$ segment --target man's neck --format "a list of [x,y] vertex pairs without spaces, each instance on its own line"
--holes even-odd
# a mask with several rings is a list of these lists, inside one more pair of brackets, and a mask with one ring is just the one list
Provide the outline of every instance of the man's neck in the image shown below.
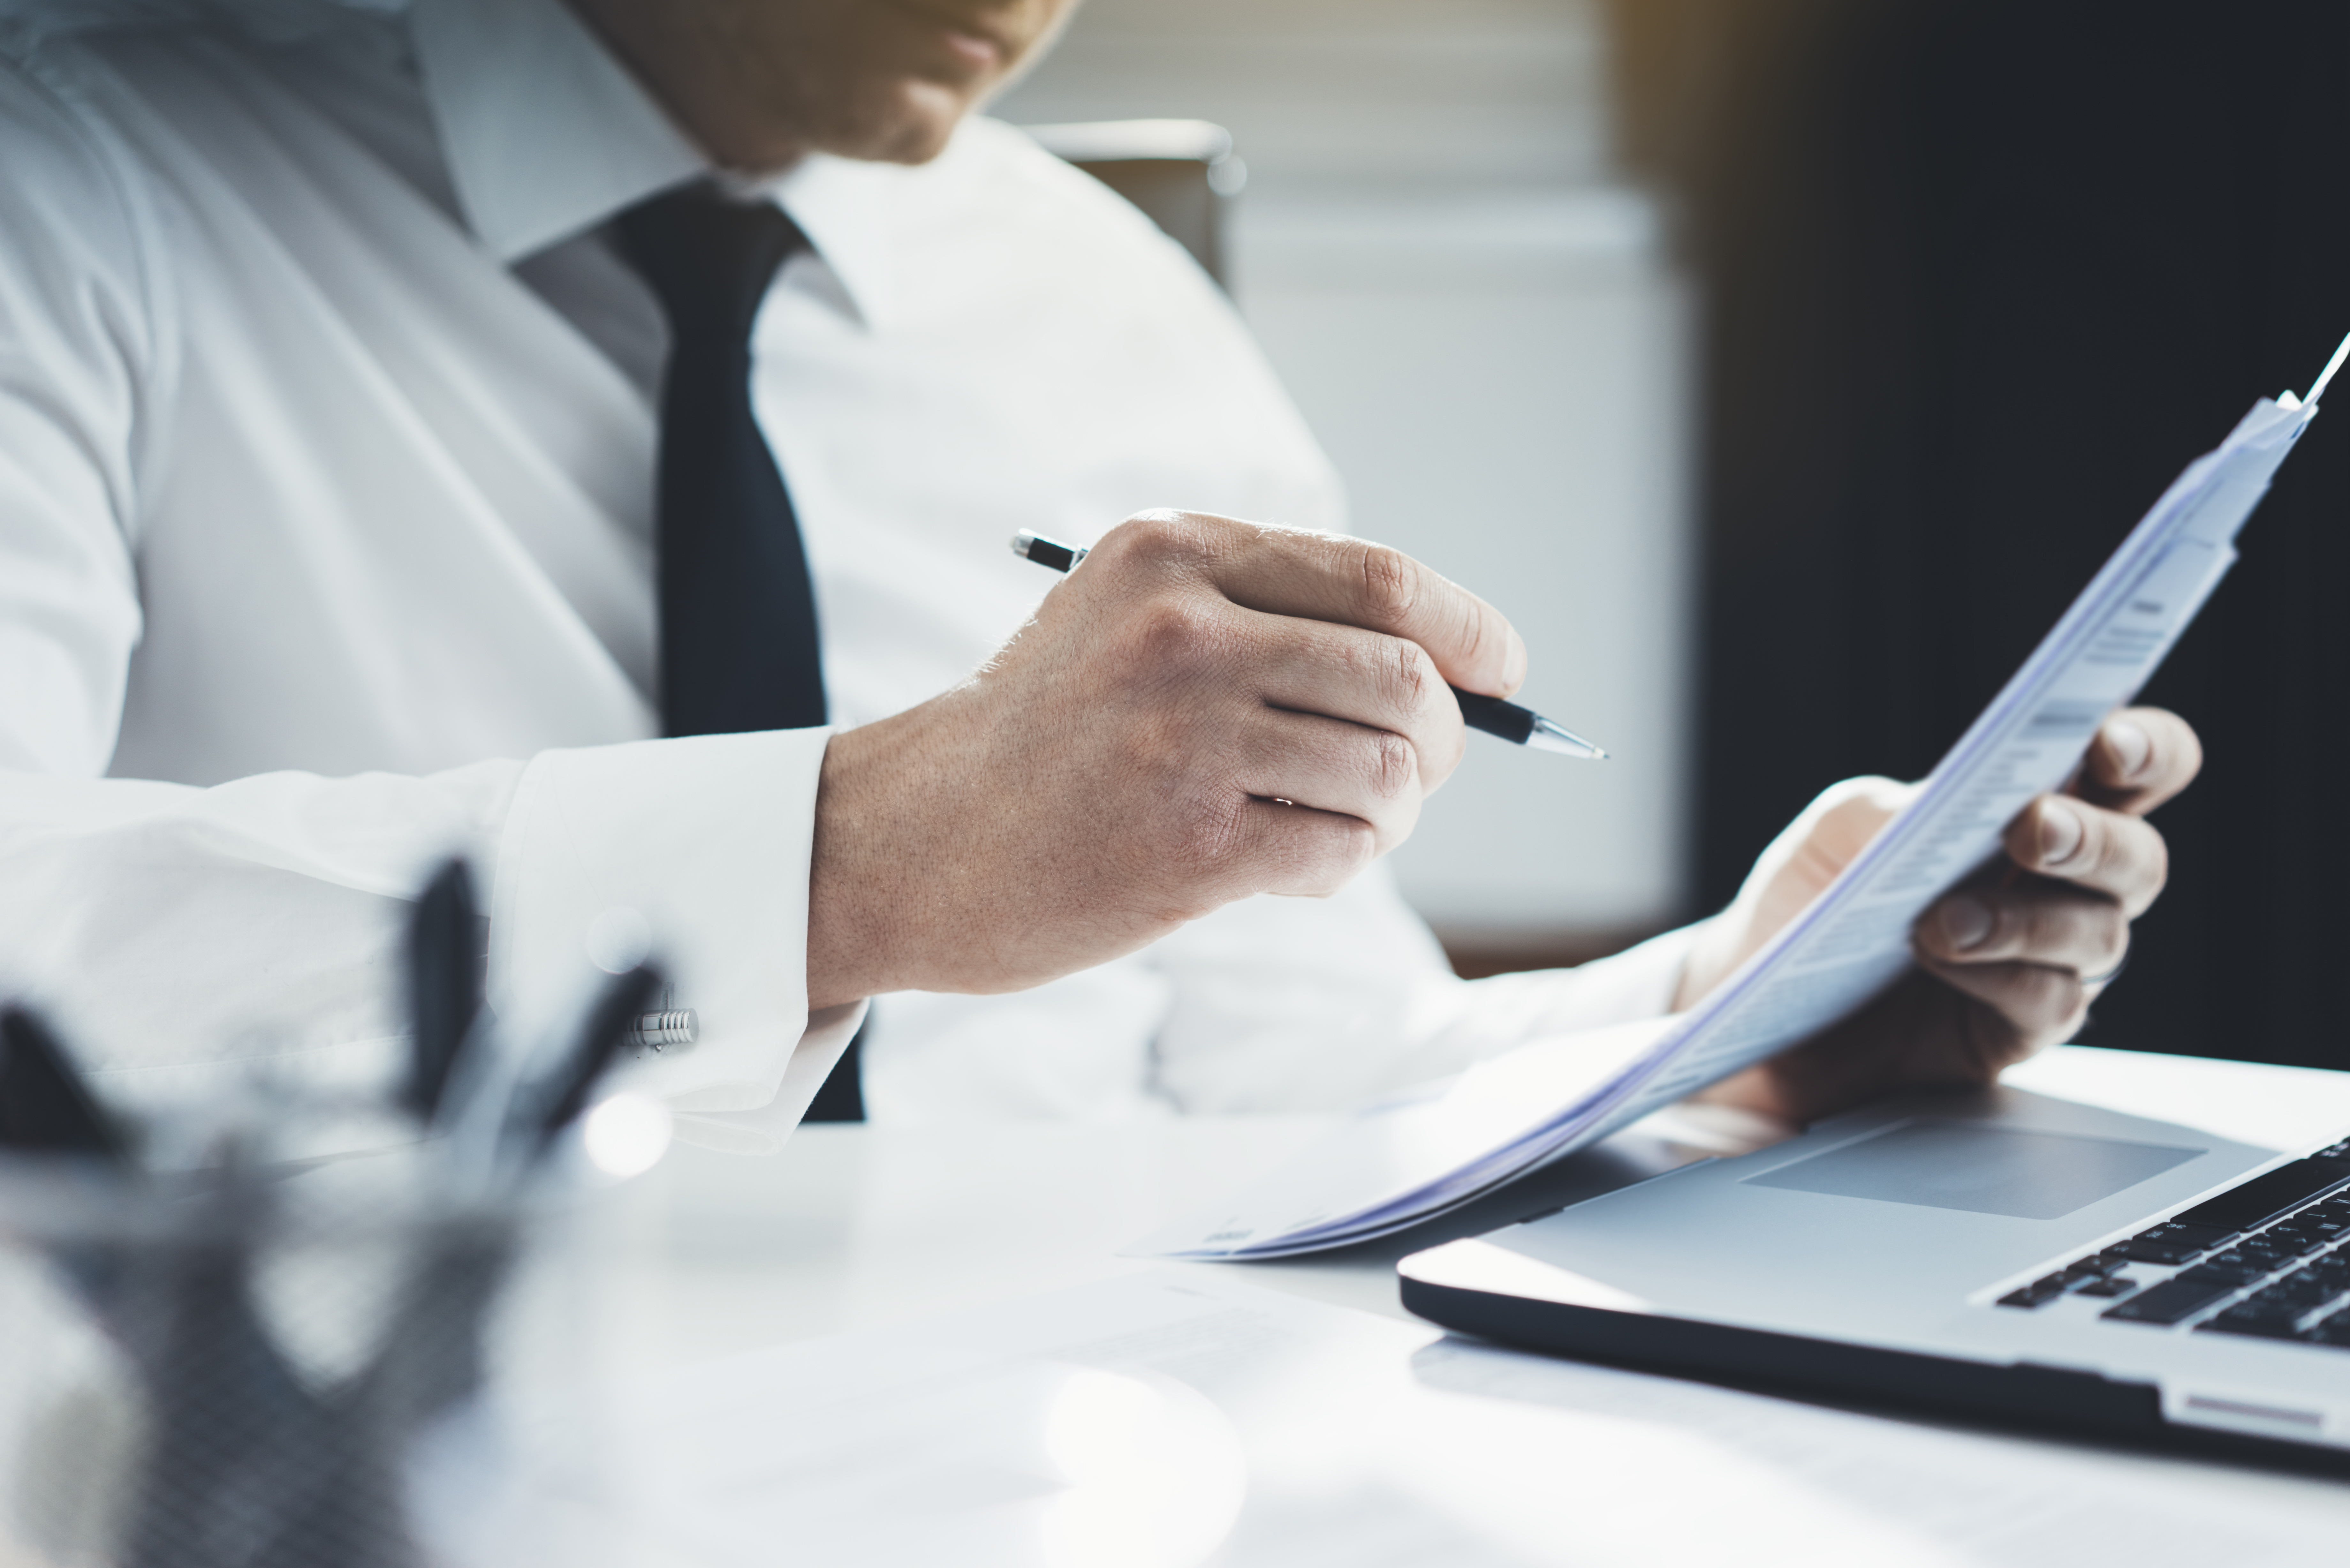
[[739,52],[695,19],[695,8],[633,4],[627,0],[565,0],[619,62],[718,168],[750,175],[772,174],[789,167],[806,149],[774,115],[754,109],[764,96]]

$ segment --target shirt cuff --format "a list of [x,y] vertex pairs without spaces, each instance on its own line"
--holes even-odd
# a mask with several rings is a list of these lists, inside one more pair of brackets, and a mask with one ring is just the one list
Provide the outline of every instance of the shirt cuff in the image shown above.
[[1596,1027],[1670,1013],[1691,954],[1710,921],[1702,921],[1669,930],[1617,954],[1586,963],[1574,971],[1578,1016],[1591,1020],[1585,1027]]
[[775,1095],[763,1108],[735,1113],[680,1111],[674,1117],[677,1141],[733,1154],[762,1156],[778,1153],[806,1112],[808,1106],[865,1022],[869,1003],[860,1001],[812,1012]]
[[[663,1005],[698,1014],[696,1044],[626,1069],[630,1085],[666,1099],[682,1119],[710,1113],[779,1111],[779,1091],[809,1080],[789,1118],[795,1122],[831,1064],[847,1043],[836,1008],[810,1030],[805,979],[810,865],[817,784],[830,731],[813,729],[642,742],[539,753],[520,776],[497,860],[491,908],[491,999],[514,1038],[527,1046],[573,1024],[602,980],[598,965],[619,968],[649,954],[671,981]],[[771,1126],[761,1137],[780,1147]]]

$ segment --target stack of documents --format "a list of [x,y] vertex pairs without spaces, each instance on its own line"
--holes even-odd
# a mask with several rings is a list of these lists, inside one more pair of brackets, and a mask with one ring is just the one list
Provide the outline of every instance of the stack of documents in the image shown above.
[[2105,716],[2138,692],[2236,557],[2233,540],[2316,410],[2317,396],[2350,348],[2347,341],[2305,402],[2289,392],[2257,403],[2216,451],[2196,460],[2162,496],[1909,802],[1814,902],[1693,1010],[1676,1017],[1531,1044],[1482,1064],[1455,1080],[1369,1107],[1326,1144],[1197,1221],[1160,1231],[1133,1249],[1140,1255],[1205,1259],[1279,1257],[1365,1241],[1428,1219],[1822,1031],[1876,998],[1910,968],[1912,924],[1936,899],[1999,853],[2003,827],[2033,796],[2066,784]]

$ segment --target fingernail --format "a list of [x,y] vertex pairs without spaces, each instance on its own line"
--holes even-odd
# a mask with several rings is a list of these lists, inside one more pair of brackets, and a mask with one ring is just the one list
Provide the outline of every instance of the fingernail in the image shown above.
[[1987,905],[1973,896],[1962,893],[1950,897],[1943,901],[1939,917],[1943,932],[1953,947],[1961,951],[1979,946],[1990,934],[1994,923],[1993,914]]
[[2085,824],[2075,810],[2061,800],[2050,799],[2043,803],[2041,814],[2039,836],[2042,864],[2047,867],[2058,866],[2069,859],[2081,846],[2085,835]]
[[1509,638],[1503,678],[1506,691],[1513,694],[1523,684],[1529,667],[1529,657],[1527,648],[1519,633],[1512,627],[1509,630]]
[[2117,719],[2106,723],[2103,733],[2120,767],[2120,782],[2135,779],[2148,763],[2151,752],[2151,738],[2140,726],[2126,719]]

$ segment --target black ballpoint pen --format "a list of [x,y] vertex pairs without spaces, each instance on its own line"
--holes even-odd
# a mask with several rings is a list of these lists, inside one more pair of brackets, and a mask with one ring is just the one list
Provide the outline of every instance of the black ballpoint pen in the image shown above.
[[635,1033],[637,1022],[662,990],[662,973],[652,965],[643,965],[611,978],[589,1010],[569,1051],[544,1073],[515,1108],[518,1113],[510,1133],[524,1144],[526,1162],[543,1158],[556,1137],[586,1110],[590,1094]]
[[[1587,760],[1601,760],[1608,755],[1604,749],[1530,710],[1501,699],[1466,691],[1451,687],[1467,725],[1518,745]],[[1022,557],[1064,574],[1073,569],[1090,552],[1024,529],[1013,535],[1012,549]]]
[[443,865],[420,898],[412,913],[408,936],[409,993],[413,1033],[408,1077],[399,1092],[400,1103],[429,1127],[436,1119],[460,1054],[483,1006],[484,963],[479,950],[476,906],[470,872],[464,861],[455,858]]

